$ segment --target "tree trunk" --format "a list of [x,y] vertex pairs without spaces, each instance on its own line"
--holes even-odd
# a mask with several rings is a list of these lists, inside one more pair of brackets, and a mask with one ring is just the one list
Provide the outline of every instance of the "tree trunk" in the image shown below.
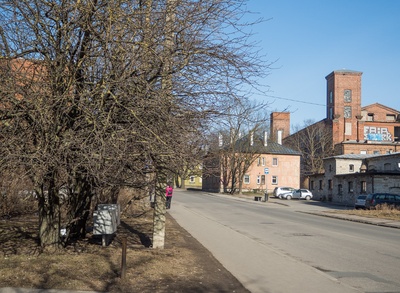
[[157,248],[162,249],[164,248],[165,240],[165,224],[166,216],[165,218],[166,210],[166,204],[165,187],[157,184],[156,189],[155,203],[154,207],[153,222],[153,248]]
[[46,192],[42,185],[39,195],[38,209],[39,213],[39,232],[40,246],[48,250],[57,250],[60,245],[60,223],[61,219],[60,206],[59,196],[58,192],[55,188],[53,179],[51,180],[49,188]]
[[86,224],[89,217],[91,203],[92,197],[92,193],[91,184],[84,178],[76,178],[77,182],[71,191],[68,198],[69,206],[68,222],[67,233],[67,237],[66,242],[72,239],[76,239],[85,238],[86,234]]

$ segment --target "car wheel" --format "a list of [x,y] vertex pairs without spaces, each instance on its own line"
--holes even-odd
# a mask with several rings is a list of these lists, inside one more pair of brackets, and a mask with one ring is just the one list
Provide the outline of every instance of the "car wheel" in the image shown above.
[[292,197],[289,195],[285,198],[288,200],[291,200]]
[[310,200],[312,198],[310,196],[306,196],[305,198],[306,200]]

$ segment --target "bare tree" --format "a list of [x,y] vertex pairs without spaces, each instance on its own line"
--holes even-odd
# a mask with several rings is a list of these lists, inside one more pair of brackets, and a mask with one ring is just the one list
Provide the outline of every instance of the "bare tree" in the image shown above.
[[310,174],[321,173],[323,170],[323,158],[333,155],[333,149],[331,128],[326,125],[327,121],[323,120],[315,123],[315,121],[309,119],[304,121],[303,125],[298,125],[293,128],[293,134],[290,136],[284,139],[283,143],[293,149],[298,151],[302,154],[301,163],[301,177],[304,181],[305,176]]
[[231,108],[229,113],[223,121],[226,130],[221,132],[224,138],[223,144],[220,150],[216,155],[220,156],[222,179],[222,184],[225,192],[236,193],[237,191],[241,194],[244,175],[252,164],[261,155],[263,136],[265,131],[268,118],[266,109],[269,105],[262,103],[257,103],[246,100],[241,100],[236,103],[234,107]]
[[[223,113],[232,96],[239,95],[244,84],[250,85],[269,68],[262,63],[252,45],[247,42],[249,35],[239,21],[244,13],[244,1],[224,0],[191,1],[187,0],[150,0],[124,1],[120,0],[60,1],[0,0],[0,51],[1,55],[0,116],[2,123],[0,153],[2,157],[0,172],[24,170],[31,180],[39,198],[40,238],[42,246],[56,247],[60,244],[59,229],[64,220],[70,237],[83,237],[93,196],[110,189],[109,201],[115,201],[118,189],[124,186],[140,188],[153,186],[159,200],[155,212],[155,230],[159,230],[156,247],[163,247],[163,225],[165,221],[164,188],[168,180],[201,153],[197,150],[210,119]],[[60,189],[67,191],[67,201],[61,201]],[[61,218],[61,210],[65,206],[68,211],[66,220]]]

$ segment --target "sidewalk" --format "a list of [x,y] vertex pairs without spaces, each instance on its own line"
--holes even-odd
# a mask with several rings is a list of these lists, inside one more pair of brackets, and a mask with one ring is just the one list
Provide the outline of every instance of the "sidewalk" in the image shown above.
[[[308,201],[316,204],[315,205],[322,208],[326,207],[328,209],[324,210],[317,211],[310,209],[311,210],[298,211],[305,213],[321,216],[328,217],[350,221],[357,222],[374,225],[400,229],[400,221],[391,220],[387,219],[364,217],[356,215],[350,215],[338,212],[338,211],[343,210],[344,206],[338,203],[315,201],[310,200],[312,201]],[[274,197],[270,197],[266,203],[264,200],[264,196],[261,197],[262,201],[255,201],[255,196],[238,195],[230,196],[232,195],[216,194],[210,194],[224,197],[233,198],[237,200],[252,201],[257,204],[276,204],[289,206],[288,201],[280,199]],[[337,212],[331,212],[333,208],[335,211]],[[337,209],[335,209],[336,205]]]

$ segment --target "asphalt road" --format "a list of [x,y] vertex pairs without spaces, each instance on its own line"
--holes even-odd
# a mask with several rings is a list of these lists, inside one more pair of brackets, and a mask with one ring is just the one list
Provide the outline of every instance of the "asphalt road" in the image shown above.
[[285,201],[284,205],[279,200],[264,202],[245,201],[227,197],[212,195],[200,192],[176,191],[169,212],[183,228],[198,240],[249,290],[254,293],[261,292],[327,292],[331,293],[362,292],[373,292],[377,293],[400,292],[400,230],[318,216],[306,213],[312,211],[322,211],[333,207],[319,205],[303,201]]

